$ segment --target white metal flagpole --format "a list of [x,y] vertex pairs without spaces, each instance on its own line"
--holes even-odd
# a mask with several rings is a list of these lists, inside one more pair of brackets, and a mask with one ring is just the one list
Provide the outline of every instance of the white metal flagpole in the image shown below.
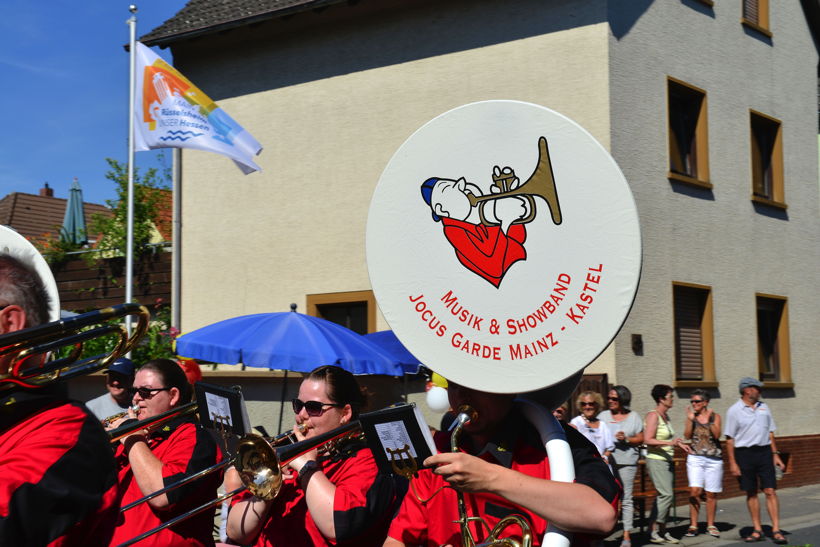
[[[130,60],[129,93],[129,126],[128,149],[128,176],[127,199],[127,228],[126,251],[126,272],[125,303],[133,302],[133,259],[134,229],[134,186],[135,126],[134,119],[136,75],[136,18],[137,6],[132,4],[128,7],[132,15],[127,21],[130,28]],[[126,326],[129,338],[131,334],[131,320],[127,317]]]

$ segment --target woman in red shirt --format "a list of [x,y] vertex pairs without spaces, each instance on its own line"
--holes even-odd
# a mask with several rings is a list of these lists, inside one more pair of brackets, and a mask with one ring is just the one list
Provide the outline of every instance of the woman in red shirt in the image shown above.
[[[365,547],[382,545],[391,518],[398,506],[395,483],[390,476],[380,475],[371,451],[360,440],[345,443],[334,455],[321,454],[315,449],[291,461],[285,469],[286,479],[277,497],[271,501],[262,500],[248,493],[238,496],[228,516],[227,532],[231,539],[241,544],[276,547],[306,547],[332,545]],[[323,366],[312,371],[301,384],[298,397],[293,400],[296,425],[293,430],[299,440],[309,439],[337,428],[357,418],[366,399],[352,374],[336,366]],[[299,428],[306,428],[304,435]]]

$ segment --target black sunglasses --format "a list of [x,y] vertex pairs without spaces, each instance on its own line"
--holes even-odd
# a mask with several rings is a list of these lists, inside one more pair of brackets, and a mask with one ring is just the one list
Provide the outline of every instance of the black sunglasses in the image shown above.
[[700,399],[691,399],[690,402],[693,403],[701,403],[705,401],[701,399]]
[[301,412],[303,407],[308,415],[308,416],[313,417],[321,416],[327,408],[324,407],[343,407],[344,405],[337,403],[323,403],[319,401],[306,401],[304,402],[297,398],[292,399],[293,410],[296,415]]
[[156,392],[165,391],[173,389],[169,387],[159,388],[152,388],[142,387],[136,388],[132,387],[128,388],[128,392],[132,397],[138,393],[142,399],[151,399]]
[[608,397],[606,398],[610,401],[619,401],[621,400],[617,397]]

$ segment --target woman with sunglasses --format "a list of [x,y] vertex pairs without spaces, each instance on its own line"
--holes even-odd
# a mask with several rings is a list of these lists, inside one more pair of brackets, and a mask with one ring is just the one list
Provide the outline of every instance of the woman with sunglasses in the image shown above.
[[601,412],[598,416],[599,420],[607,426],[615,439],[615,449],[612,454],[613,465],[623,485],[622,509],[623,535],[621,547],[631,547],[631,531],[633,526],[634,510],[632,493],[639,455],[639,447],[644,442],[642,418],[638,413],[630,410],[631,392],[626,386],[616,385],[609,390],[607,401],[608,410]]
[[[175,482],[186,476],[204,470],[220,460],[221,454],[212,437],[196,421],[194,417],[186,416],[169,421],[154,431],[139,430],[121,440],[114,454],[120,471],[118,476],[122,507]],[[111,545],[118,545],[154,528],[215,498],[221,479],[218,474],[212,474],[156,497],[120,514]],[[183,370],[176,362],[166,359],[155,359],[146,363],[137,371],[131,391],[137,411],[129,410],[130,417],[145,420],[190,402],[193,391]],[[141,540],[140,546],[214,546],[212,534],[215,507]]]
[[698,518],[701,494],[706,491],[706,503],[707,533],[714,537],[720,537],[719,531],[715,525],[717,494],[722,492],[723,464],[719,439],[721,434],[721,417],[709,407],[710,395],[704,389],[696,389],[691,392],[690,405],[687,409],[687,420],[684,431],[684,438],[692,439],[691,452],[687,457],[687,472],[690,491],[690,525],[685,535],[691,537],[698,535]]
[[608,428],[597,418],[603,404],[603,399],[599,393],[591,391],[584,391],[576,398],[576,405],[581,414],[571,420],[568,424],[578,430],[589,440],[594,444],[605,461],[609,462],[609,457],[614,449],[614,438]]
[[647,452],[646,465],[653,483],[658,493],[652,513],[655,517],[650,526],[650,542],[659,544],[680,542],[670,534],[666,531],[666,522],[673,498],[674,470],[673,462],[674,450],[676,446],[688,454],[690,450],[681,438],[676,438],[667,413],[674,405],[674,394],[672,386],[661,384],[652,387],[651,395],[657,407],[646,414],[644,429],[644,441],[648,448]]
[[[392,477],[379,474],[373,455],[363,442],[353,441],[338,449],[335,454],[321,454],[314,449],[291,461],[287,467],[286,479],[278,496],[273,501],[265,501],[247,493],[239,495],[228,516],[227,535],[236,543],[270,547],[347,546],[382,546],[391,518],[400,503]],[[293,405],[296,425],[292,431],[300,441],[328,432],[356,419],[366,399],[353,375],[335,366],[323,366],[312,371],[303,381]]]

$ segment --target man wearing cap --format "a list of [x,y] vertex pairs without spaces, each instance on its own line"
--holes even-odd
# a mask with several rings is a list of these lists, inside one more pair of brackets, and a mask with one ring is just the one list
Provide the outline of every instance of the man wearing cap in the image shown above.
[[767,510],[772,521],[772,540],[778,545],[788,543],[779,528],[779,502],[776,494],[775,465],[783,470],[784,466],[776,447],[774,432],[776,428],[769,406],[759,400],[763,384],[757,379],[745,376],[739,383],[740,399],[727,412],[724,432],[727,438],[726,447],[730,472],[738,478],[741,490],[746,492],[748,509],[752,520],[753,530],[745,541],[750,542],[763,540],[758,491],[761,487],[765,495]]
[[120,414],[130,407],[132,398],[128,390],[132,387],[135,373],[133,362],[129,359],[122,357],[114,361],[108,368],[106,382],[107,393],[88,401],[86,405],[96,417],[102,421],[112,416]]

